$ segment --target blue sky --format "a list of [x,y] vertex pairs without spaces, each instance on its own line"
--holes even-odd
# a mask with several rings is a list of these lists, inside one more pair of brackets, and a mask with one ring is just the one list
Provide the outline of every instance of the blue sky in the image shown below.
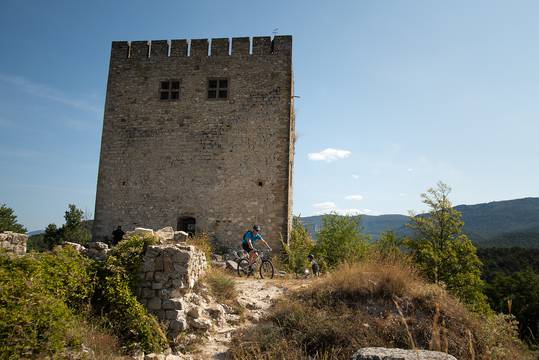
[[111,41],[272,35],[273,30],[294,36],[294,65],[298,138],[294,179],[294,213],[308,215],[330,210],[383,214],[422,210],[419,195],[441,179],[453,187],[452,199],[456,203],[475,203],[539,195],[539,143],[539,68],[539,3],[532,1],[310,1],[154,1],[118,0],[80,1],[3,0],[0,7],[0,203],[14,208],[21,222],[31,230],[45,227],[50,222],[60,223],[68,203],[73,203],[93,215],[104,98]]

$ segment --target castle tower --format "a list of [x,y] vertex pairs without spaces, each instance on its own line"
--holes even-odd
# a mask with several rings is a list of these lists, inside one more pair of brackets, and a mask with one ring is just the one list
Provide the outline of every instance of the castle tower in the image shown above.
[[275,36],[273,40],[269,37],[218,39],[141,41],[112,43],[99,168],[93,235],[96,240],[107,238],[118,224],[127,230],[137,227],[159,228],[171,225],[178,230],[205,232],[213,236],[220,245],[238,247],[243,233],[255,223],[262,225],[262,234],[272,246],[279,247],[281,236],[286,242],[291,224],[294,135],[292,59],[292,36]]

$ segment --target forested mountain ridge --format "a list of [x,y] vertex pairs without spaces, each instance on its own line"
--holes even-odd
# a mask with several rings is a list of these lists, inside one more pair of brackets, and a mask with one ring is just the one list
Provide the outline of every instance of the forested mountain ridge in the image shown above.
[[[535,197],[526,198],[491,202],[472,205],[459,205],[454,208],[461,212],[464,223],[464,231],[474,242],[479,247],[510,247],[517,246],[535,248],[539,248],[539,198]],[[411,235],[405,225],[409,219],[407,215],[392,214],[390,215],[362,215],[361,223],[364,233],[370,235],[373,240],[377,239],[382,231],[392,230],[401,236]],[[301,219],[312,235],[322,226],[322,215],[318,216],[302,217]]]

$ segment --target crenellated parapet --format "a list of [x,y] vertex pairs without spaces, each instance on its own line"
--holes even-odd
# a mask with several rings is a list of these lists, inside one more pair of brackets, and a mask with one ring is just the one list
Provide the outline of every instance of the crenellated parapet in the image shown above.
[[199,57],[242,56],[277,55],[290,56],[292,51],[292,36],[276,36],[272,38],[266,35],[265,37],[247,37],[231,38],[197,39],[187,40],[183,39],[140,41],[116,41],[112,42],[111,58],[115,59],[140,59],[174,57]]

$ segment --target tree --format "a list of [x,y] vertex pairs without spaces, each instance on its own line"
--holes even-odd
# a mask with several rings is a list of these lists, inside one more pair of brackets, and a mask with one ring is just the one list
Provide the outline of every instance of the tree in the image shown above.
[[394,231],[385,231],[380,234],[379,239],[373,244],[375,249],[380,255],[383,258],[395,258],[402,255],[401,248],[403,245],[403,239],[398,237]]
[[288,244],[283,242],[283,247],[285,254],[285,262],[289,269],[297,273],[303,271],[307,266],[307,258],[314,246],[314,243],[307,230],[301,222],[299,217],[294,216],[292,229]]
[[73,204],[68,204],[68,211],[66,211],[64,216],[65,220],[65,223],[60,230],[62,240],[77,243],[84,245],[90,240],[91,236],[90,231],[88,230],[83,222],[84,216],[84,211],[79,209]]
[[25,233],[28,231],[21,224],[17,223],[17,217],[14,213],[13,209],[6,206],[6,204],[2,204],[0,207],[0,232],[8,231],[12,231],[18,233]]
[[519,323],[519,330],[521,337],[525,339],[529,342],[539,344],[537,337],[539,334],[539,274],[535,273],[532,269],[529,268],[507,275],[500,273],[495,274],[490,282],[487,286],[487,294],[492,307],[497,311],[514,314]]
[[315,251],[324,263],[321,264],[333,267],[343,262],[355,262],[362,258],[367,249],[367,237],[361,233],[360,220],[360,216],[344,216],[333,214],[324,215],[322,227],[318,235],[318,239],[315,247]]
[[43,241],[47,246],[50,249],[55,248],[53,247],[62,243],[60,229],[59,230],[55,224],[49,224],[46,228],[43,237]]
[[466,235],[462,233],[463,223],[460,212],[454,209],[448,197],[451,190],[449,186],[440,181],[436,188],[432,188],[422,195],[422,202],[430,208],[428,214],[416,216],[412,214],[408,227],[414,232],[414,237],[406,239],[406,244],[412,251],[412,255],[418,266],[431,281],[443,285],[452,293],[468,304],[475,310],[482,312],[489,310],[483,291],[484,283],[480,277],[482,264],[477,256],[475,247]]

